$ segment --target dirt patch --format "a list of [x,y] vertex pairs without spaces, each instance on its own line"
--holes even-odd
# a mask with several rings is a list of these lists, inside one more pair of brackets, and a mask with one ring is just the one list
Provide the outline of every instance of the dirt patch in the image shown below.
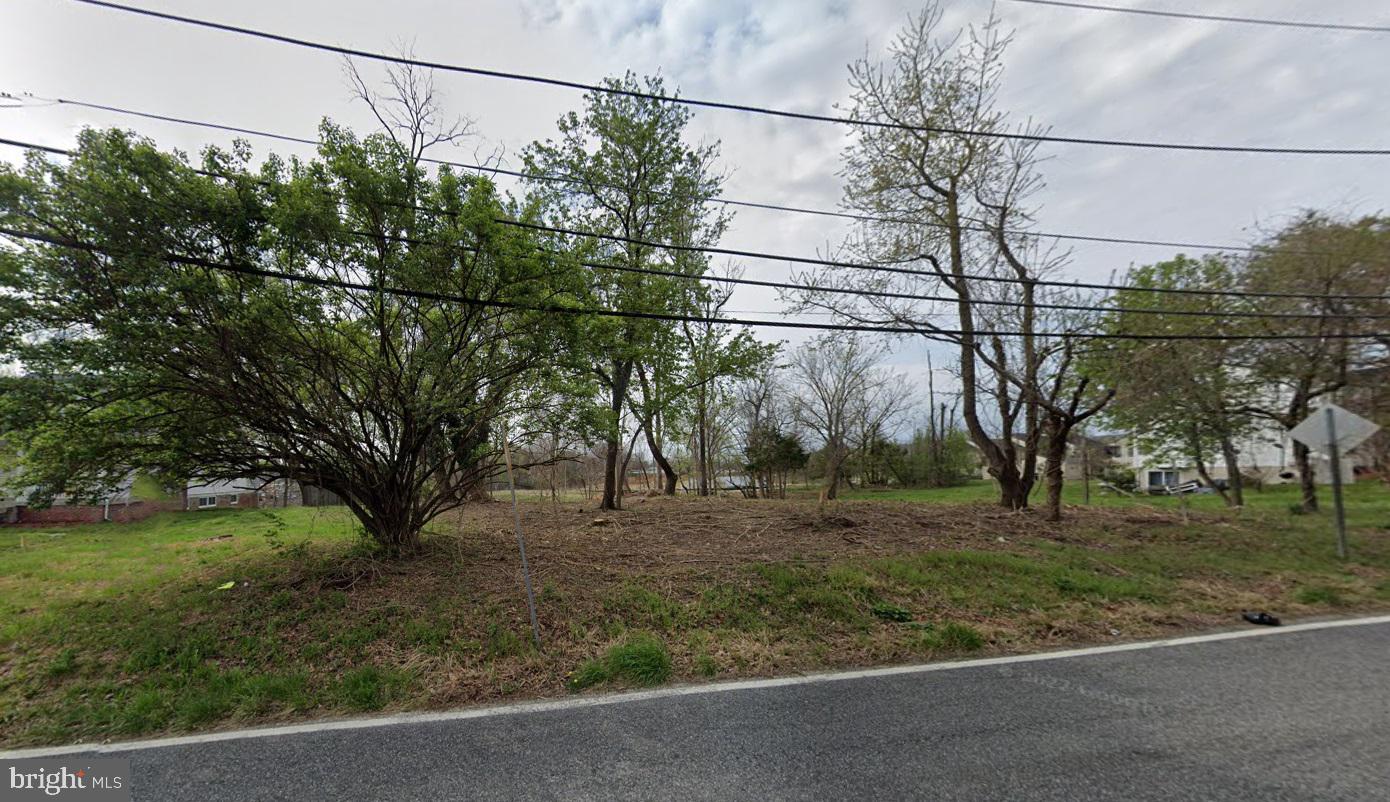
[[[522,505],[522,522],[532,569],[539,579],[670,575],[697,570],[706,574],[734,574],[749,564],[773,562],[817,562],[948,549],[1004,550],[1024,539],[1044,539],[1059,542],[1095,542],[1094,532],[1101,531],[1138,540],[1154,537],[1156,529],[1180,524],[1180,518],[1157,511],[1141,515],[1132,510],[1074,509],[1062,523],[1048,523],[1037,512],[1009,512],[992,505],[932,505],[906,502],[844,501],[823,509],[813,502],[713,498],[667,497],[649,500],[639,507],[596,515],[593,508],[535,503]],[[457,537],[475,543],[461,548],[490,562],[511,562],[516,551],[514,526],[509,505],[482,505],[461,513],[452,521],[438,523],[432,528],[447,541]]]
[[[52,616],[22,631],[7,668],[0,668],[0,704],[17,712],[0,723],[0,742],[35,743],[225,727],[376,710],[402,710],[565,694],[578,671],[635,635],[647,633],[662,643],[677,681],[760,676],[1122,641],[1239,623],[1239,610],[1265,607],[1289,616],[1369,609],[1390,604],[1390,534],[1362,531],[1352,564],[1309,546],[1308,532],[1212,515],[1181,516],[1143,507],[1069,509],[1062,523],[989,505],[846,501],[820,507],[815,501],[630,497],[628,510],[599,512],[591,505],[524,502],[521,515],[535,587],[542,648],[533,649],[511,508],[507,503],[477,504],[431,525],[421,553],[406,559],[380,560],[351,540],[286,535],[284,545],[236,560],[190,560],[162,546],[150,549],[149,568],[170,576],[155,593],[108,592],[97,598],[51,598]],[[254,539],[219,540],[228,528],[166,546],[235,548]],[[78,629],[59,623],[80,612],[88,623]],[[61,713],[80,699],[82,714]],[[234,578],[234,589],[208,592]]]

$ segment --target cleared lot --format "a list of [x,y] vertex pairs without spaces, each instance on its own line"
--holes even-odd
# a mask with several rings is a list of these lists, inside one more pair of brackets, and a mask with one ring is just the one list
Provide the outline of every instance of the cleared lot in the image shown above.
[[1231,624],[1241,609],[1258,608],[1293,617],[1390,607],[1390,544],[1383,488],[1355,488],[1353,559],[1343,565],[1334,558],[1324,516],[1291,516],[1274,505],[1236,517],[1198,510],[1187,524],[1174,509],[1141,501],[1074,511],[1067,522],[1055,525],[981,504],[847,501],[823,510],[812,502],[727,499],[629,499],[629,510],[600,515],[580,502],[523,506],[538,595],[543,648],[531,647],[508,506],[488,503],[435,526],[424,554],[402,562],[378,561],[363,547],[345,513],[309,509],[172,514],[135,525],[42,530],[0,532],[0,647],[0,737],[7,746],[148,735],[382,709],[422,709],[669,681],[758,676],[1127,640]]

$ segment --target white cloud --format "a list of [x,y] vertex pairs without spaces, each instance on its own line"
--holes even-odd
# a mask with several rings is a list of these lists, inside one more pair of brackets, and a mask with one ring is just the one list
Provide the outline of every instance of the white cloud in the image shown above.
[[[661,73],[686,95],[825,112],[847,94],[845,64],[867,52],[880,53],[918,3],[814,0],[552,0],[370,3],[353,0],[185,2],[142,0],[144,4],[373,50],[411,40],[419,57],[589,81],[624,72]],[[1384,37],[1176,21],[1002,3],[997,12],[1017,33],[1007,64],[1003,105],[1054,127],[1057,134],[1184,141],[1381,146],[1390,145],[1390,105],[1378,102],[1390,80]],[[63,95],[298,134],[310,133],[323,114],[367,128],[371,118],[349,101],[337,60],[323,54],[48,0],[13,0],[0,8],[0,88]],[[1253,221],[1314,205],[1371,211],[1390,207],[1390,159],[1238,156],[1051,146],[1039,225],[1048,230],[1182,240],[1243,241]],[[696,136],[721,139],[733,197],[834,209],[839,199],[838,160],[845,132],[834,126],[701,110],[692,125]],[[553,134],[555,117],[580,103],[576,92],[442,74],[438,85],[454,110],[476,118],[484,139],[452,155],[469,159],[474,146],[504,145],[512,155],[531,140]],[[4,134],[62,146],[80,123],[113,124],[145,130],[163,144],[194,150],[203,142],[227,142],[222,134],[60,108],[34,111],[0,111]],[[727,240],[732,247],[811,254],[844,230],[828,219],[744,210]],[[1114,269],[1167,256],[1165,249],[1086,244],[1077,248],[1071,275],[1104,280]],[[1356,0],[1324,0],[1313,10],[1294,0],[1265,0],[1261,16],[1373,22],[1384,17]],[[946,7],[947,25],[984,21],[988,0],[956,0]],[[733,304],[739,308],[775,308],[775,295],[742,289]],[[1209,13],[1250,13],[1239,0],[1212,0],[1202,6]],[[785,265],[749,262],[749,276],[785,277]]]

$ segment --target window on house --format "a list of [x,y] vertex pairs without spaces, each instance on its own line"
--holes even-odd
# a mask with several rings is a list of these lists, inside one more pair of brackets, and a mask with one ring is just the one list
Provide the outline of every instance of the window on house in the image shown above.
[[232,495],[228,497],[228,503],[230,506],[234,506],[238,504],[239,500],[239,495]]
[[197,506],[201,508],[217,507],[217,498],[214,496],[205,496],[203,497],[199,497],[197,501]]
[[1177,471],[1171,470],[1152,470],[1148,472],[1148,486],[1152,487],[1175,486],[1179,483]]

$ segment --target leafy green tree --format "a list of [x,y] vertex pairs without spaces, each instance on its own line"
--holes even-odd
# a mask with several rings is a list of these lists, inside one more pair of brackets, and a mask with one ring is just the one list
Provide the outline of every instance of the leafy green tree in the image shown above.
[[708,288],[697,307],[699,320],[681,323],[686,346],[684,353],[688,379],[680,394],[691,398],[689,413],[692,432],[692,448],[699,495],[709,495],[712,491],[718,435],[728,429],[719,413],[723,402],[731,402],[729,383],[750,379],[771,365],[781,347],[777,344],[764,344],[756,341],[747,330],[735,330],[726,324],[711,322],[721,317],[723,308],[731,296],[731,286]]
[[[591,270],[585,297],[592,305],[617,310],[682,314],[697,309],[706,290],[699,281],[633,272],[655,268],[692,277],[703,276],[709,265],[702,254],[652,247],[653,242],[700,247],[717,242],[731,219],[726,212],[714,209],[705,202],[717,195],[724,179],[715,171],[718,144],[689,145],[684,139],[691,112],[685,107],[647,97],[592,91],[585,95],[583,111],[568,113],[558,121],[559,138],[529,145],[524,155],[534,193],[551,219],[599,237],[580,237],[571,247],[586,260],[614,264],[627,270]],[[651,386],[668,378],[679,386],[670,357],[675,340],[671,322],[596,317],[587,321],[574,366],[589,373],[602,389],[606,454],[604,487],[600,508],[620,507],[620,456],[623,438],[623,414],[636,395],[632,384],[639,364],[643,366],[649,402],[636,416],[650,435],[657,414],[670,396],[669,389]],[[608,78],[604,85],[619,92],[665,93],[661,78],[640,79],[629,73],[621,79]],[[648,443],[672,490],[674,473],[663,454],[660,441],[653,437]]]
[[751,376],[774,358],[779,346],[757,342],[749,331],[714,321],[723,316],[722,309],[732,295],[729,285],[699,286],[693,313],[704,320],[683,322],[677,328],[658,330],[645,356],[635,365],[639,392],[629,394],[634,419],[642,429],[650,452],[662,473],[664,494],[675,495],[679,475],[666,454],[668,441],[674,433],[682,430],[691,432],[693,472],[697,475],[700,495],[710,494],[714,459],[711,445],[717,404],[728,383]]
[[[1390,291],[1390,270],[1386,266],[1390,252],[1390,220],[1374,217],[1345,221],[1311,211],[1293,221],[1264,242],[1243,269],[1241,289],[1257,292],[1282,293],[1284,297],[1258,299],[1260,311],[1312,316],[1303,318],[1260,319],[1249,327],[1253,333],[1271,335],[1305,334],[1303,339],[1265,339],[1247,343],[1238,356],[1241,365],[1265,390],[1251,398],[1242,411],[1290,430],[1313,412],[1313,402],[1342,390],[1357,371],[1384,358],[1385,342],[1349,338],[1345,335],[1375,333],[1386,327],[1365,315],[1385,312]],[[1296,440],[1292,447],[1300,481],[1303,509],[1311,512],[1318,508],[1314,468],[1309,448]]]
[[[1219,490],[1230,506],[1242,506],[1244,489],[1237,442],[1251,431],[1253,421],[1246,409],[1260,388],[1236,365],[1241,343],[1234,340],[1117,340],[1104,341],[1088,358],[1093,369],[1119,392],[1108,416],[1113,424],[1133,433],[1140,446],[1150,454],[1177,453],[1191,462],[1208,485],[1218,487],[1207,469],[1213,454],[1224,464],[1228,488]],[[1246,307],[1239,297],[1202,293],[1234,291],[1241,283],[1241,265],[1230,256],[1214,255],[1197,259],[1180,255],[1172,259],[1136,269],[1128,276],[1132,288],[1117,292],[1113,302],[1122,309],[1147,309],[1158,313],[1112,312],[1104,325],[1113,333],[1176,337],[1215,333],[1241,334],[1241,318],[1230,316]],[[1194,290],[1198,292],[1153,292],[1149,290]]]
[[[230,152],[209,148],[197,164],[120,131],[84,131],[70,163],[31,153],[23,169],[0,168],[0,226],[49,238],[49,244],[14,236],[0,257],[2,360],[21,365],[21,376],[4,379],[0,424],[23,461],[21,482],[39,485],[41,494],[95,495],[132,470],[157,475],[171,484],[189,478],[286,477],[337,493],[380,547],[396,555],[416,549],[422,526],[460,503],[495,470],[498,419],[529,406],[536,389],[545,386],[547,356],[573,339],[576,318],[521,309],[575,297],[574,270],[540,252],[530,234],[495,221],[533,213],[501,201],[488,180],[424,170],[418,157],[384,134],[361,137],[325,121],[318,157],[307,161],[270,158],[255,169],[244,145]],[[273,270],[302,280],[290,281],[254,273]]]
[[952,427],[934,431],[929,427],[916,430],[903,449],[901,461],[894,467],[900,482],[907,486],[936,488],[957,486],[977,476],[975,451],[966,432]]
[[902,445],[887,437],[880,434],[864,439],[846,461],[844,473],[847,483],[852,483],[852,477],[856,476],[864,486],[886,486],[892,478],[901,481],[901,466],[905,458],[906,450]]
[[791,472],[804,469],[808,464],[809,456],[805,450],[798,435],[782,431],[770,425],[763,425],[747,433],[744,449],[745,467],[767,499],[775,496],[785,498],[787,478]]

